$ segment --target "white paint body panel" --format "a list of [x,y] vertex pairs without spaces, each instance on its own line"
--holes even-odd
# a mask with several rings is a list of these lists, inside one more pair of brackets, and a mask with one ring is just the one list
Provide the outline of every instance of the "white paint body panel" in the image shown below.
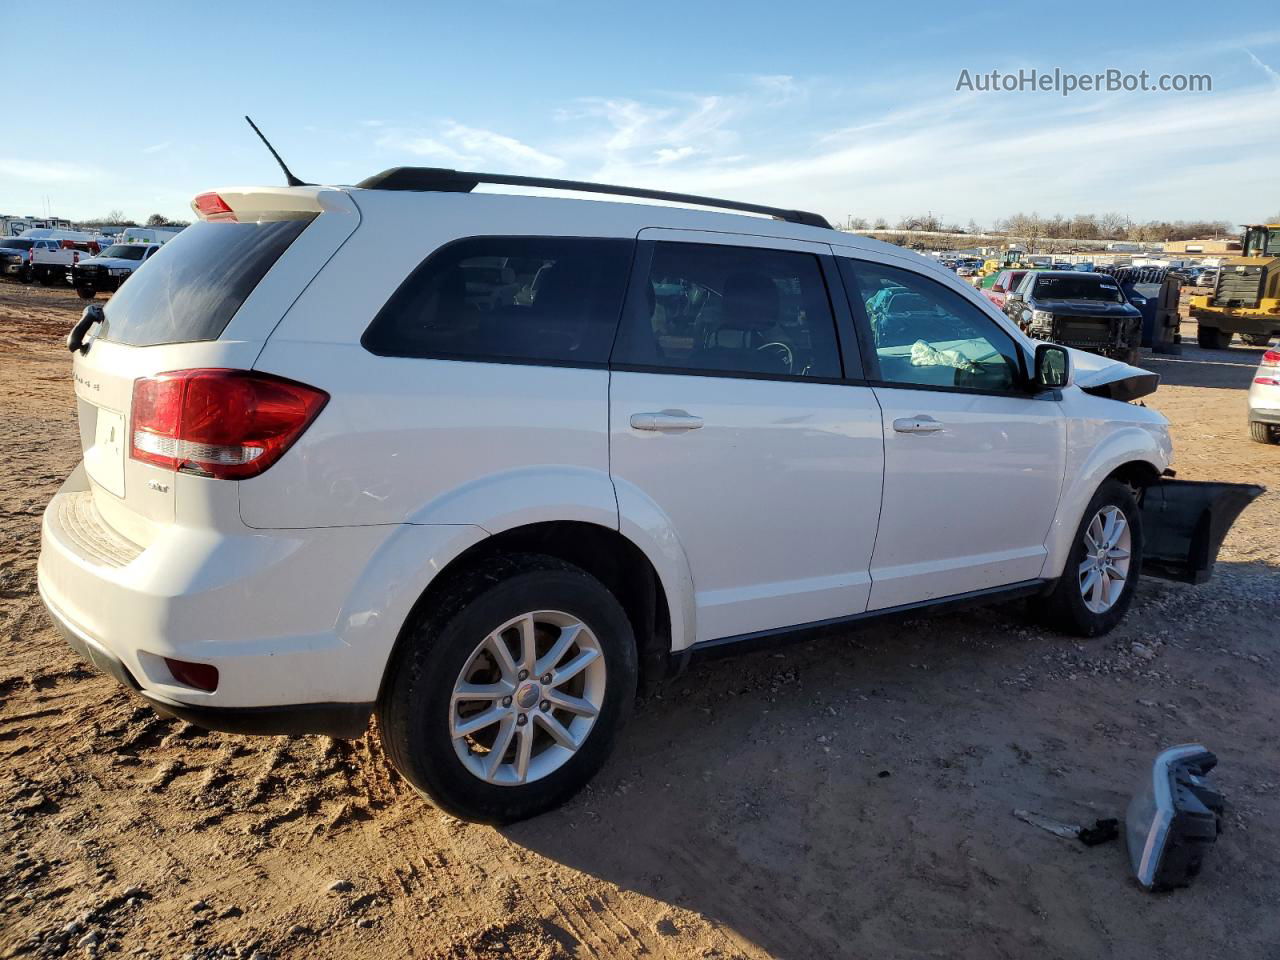
[[[1138,459],[1161,471],[1170,460],[1167,427],[1158,413],[1064,389],[1058,402],[873,389],[864,385],[757,380],[542,366],[375,357],[360,346],[361,334],[404,277],[432,251],[453,239],[484,234],[633,237],[649,236],[772,246],[866,257],[925,272],[978,303],[1028,352],[1035,347],[983,298],[937,265],[883,244],[778,221],[647,205],[500,195],[415,194],[323,188],[248,188],[222,192],[237,212],[324,211],[266,275],[216,342],[137,348],[99,342],[73,363],[86,461],[46,511],[39,571],[41,594],[62,619],[119,657],[150,691],[183,702],[227,707],[372,701],[404,619],[429,583],[464,551],[495,533],[542,521],[575,520],[617,530],[650,559],[668,601],[673,651],[706,640],[811,622],[1040,576],[1057,577],[1085,504],[1107,472]],[[194,366],[254,367],[328,390],[330,403],[289,452],[260,477],[238,483],[181,475],[120,458],[110,428],[128,422],[132,381],[157,372]],[[67,497],[89,497],[92,524],[136,553],[125,565],[112,566],[65,520]],[[158,659],[166,655],[216,664],[223,679],[213,695],[175,686]],[[629,414],[680,408],[705,419],[703,428],[682,435],[633,431]],[[939,436],[890,436],[893,418],[929,412],[949,425]]]

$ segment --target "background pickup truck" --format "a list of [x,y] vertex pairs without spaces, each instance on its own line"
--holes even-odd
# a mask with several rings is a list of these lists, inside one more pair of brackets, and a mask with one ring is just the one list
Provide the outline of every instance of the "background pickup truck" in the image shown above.
[[80,259],[96,256],[101,249],[95,241],[62,240],[58,241],[45,241],[45,245],[33,249],[30,261],[31,279],[39,281],[42,285],[49,286],[68,281],[69,271]]
[[66,277],[82,299],[94,299],[99,291],[114,292],[138,268],[160,248],[159,243],[118,243],[110,246],[98,256],[81,260],[72,266]]

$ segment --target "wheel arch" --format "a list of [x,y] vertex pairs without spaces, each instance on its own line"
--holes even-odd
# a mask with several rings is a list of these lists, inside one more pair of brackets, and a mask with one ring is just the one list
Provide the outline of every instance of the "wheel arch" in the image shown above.
[[1157,481],[1168,463],[1168,449],[1158,443],[1154,434],[1139,428],[1131,428],[1117,433],[1096,449],[1064,489],[1046,544],[1047,552],[1042,576],[1049,580],[1061,575],[1076,532],[1086,507],[1099,487],[1109,479],[1118,479],[1139,490]]
[[643,550],[616,530],[598,524],[576,520],[550,520],[514,526],[481,539],[460,552],[430,579],[402,623],[382,676],[383,691],[404,638],[423,611],[430,608],[458,577],[496,556],[524,553],[550,556],[578,566],[597,578],[615,596],[630,620],[636,638],[641,681],[663,680],[671,664],[672,635],[671,612],[667,590],[659,573]]

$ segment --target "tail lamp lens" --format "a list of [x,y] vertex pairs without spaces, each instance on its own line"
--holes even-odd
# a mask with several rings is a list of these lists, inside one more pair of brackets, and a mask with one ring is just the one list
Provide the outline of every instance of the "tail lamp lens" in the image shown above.
[[192,202],[195,211],[203,219],[209,221],[228,220],[233,221],[237,219],[233,209],[215,192],[206,192],[196,196]]
[[266,374],[226,369],[195,369],[167,373],[134,381],[132,408],[131,458],[168,469],[221,479],[245,479],[262,473],[282,456],[321,411],[329,395],[313,387]]
[[216,691],[219,681],[219,673],[217,667],[207,664],[184,661],[166,657],[164,661],[174,679],[179,683],[208,692]]
[[1280,350],[1273,350],[1269,349],[1264,354],[1261,360],[1261,366],[1280,366]]

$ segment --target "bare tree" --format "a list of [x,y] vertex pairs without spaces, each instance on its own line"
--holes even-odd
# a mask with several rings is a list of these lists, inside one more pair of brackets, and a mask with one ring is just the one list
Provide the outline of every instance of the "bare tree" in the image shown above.
[[872,229],[877,230],[884,230],[888,229],[888,222],[882,217],[878,217],[875,221],[874,225]]
[[167,225],[169,221],[162,215],[158,213],[154,213],[147,218],[145,225],[149,227],[157,227]]

